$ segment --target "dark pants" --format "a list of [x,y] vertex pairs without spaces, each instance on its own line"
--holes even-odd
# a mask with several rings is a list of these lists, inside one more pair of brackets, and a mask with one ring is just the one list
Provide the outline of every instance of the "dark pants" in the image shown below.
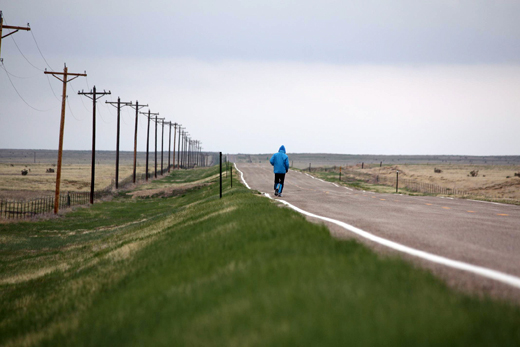
[[284,184],[285,174],[281,174],[275,173],[274,189],[276,190],[276,187],[278,183],[281,183],[282,185],[282,189],[280,189],[279,193],[281,193],[283,189]]

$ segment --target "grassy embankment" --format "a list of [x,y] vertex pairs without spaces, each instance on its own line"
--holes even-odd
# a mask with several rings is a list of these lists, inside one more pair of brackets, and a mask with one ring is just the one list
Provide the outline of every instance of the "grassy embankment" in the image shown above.
[[[520,345],[520,308],[506,303],[474,298],[452,291],[426,271],[416,269],[402,260],[377,255],[357,242],[333,240],[324,226],[309,223],[300,215],[246,189],[235,179],[232,190],[226,178],[223,200],[218,199],[217,168],[177,172],[165,179],[152,182],[150,188],[181,184],[180,188],[136,199],[123,193],[116,199],[72,212],[62,218],[38,222],[0,225],[0,345],[7,345],[220,345],[511,345]],[[184,183],[203,180],[204,185],[192,187]]]

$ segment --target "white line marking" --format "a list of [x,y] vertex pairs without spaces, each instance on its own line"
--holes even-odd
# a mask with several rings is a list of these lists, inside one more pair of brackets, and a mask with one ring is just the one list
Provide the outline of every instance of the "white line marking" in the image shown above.
[[240,170],[238,168],[235,162],[234,164],[235,168],[241,175],[241,179],[246,186],[247,188],[251,190],[251,188],[245,180],[243,174],[244,173]]
[[[507,284],[520,289],[520,278],[512,275],[483,267],[470,264],[436,255],[406,246],[400,244],[377,236],[358,228],[343,222],[326,217],[320,216],[303,210],[283,200],[277,199],[277,200],[298,212],[308,216],[330,222],[372,241],[401,252],[427,260],[438,264],[475,274]],[[236,170],[240,172],[244,183],[250,189],[245,180],[241,171],[235,166]],[[263,193],[267,198],[272,199],[269,194]]]
[[515,205],[499,203],[486,201],[478,200],[466,199],[469,201],[484,203],[497,205],[506,206],[515,206]]
[[332,183],[335,187],[339,187],[337,184],[333,183]]

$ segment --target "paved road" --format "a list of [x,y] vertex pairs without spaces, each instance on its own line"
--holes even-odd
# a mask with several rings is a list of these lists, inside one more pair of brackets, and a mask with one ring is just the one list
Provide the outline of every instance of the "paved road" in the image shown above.
[[[447,198],[390,194],[381,194],[359,191],[319,180],[304,173],[290,171],[287,175],[282,199],[308,212],[342,221],[375,235],[398,243],[437,255],[520,277],[520,207],[516,206]],[[449,284],[464,290],[468,289],[497,296],[520,300],[520,289],[475,275],[437,265],[421,260],[415,260],[418,264],[428,267],[446,280]],[[237,164],[250,188],[268,193],[274,198],[272,166],[262,164]],[[353,233],[332,225],[333,231],[341,237],[354,237]],[[367,242],[374,247],[384,251],[383,247]]]

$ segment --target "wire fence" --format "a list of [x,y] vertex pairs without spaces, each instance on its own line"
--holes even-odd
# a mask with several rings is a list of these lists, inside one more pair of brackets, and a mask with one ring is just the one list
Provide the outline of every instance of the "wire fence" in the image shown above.
[[471,190],[461,189],[455,187],[451,188],[432,183],[424,182],[402,177],[397,178],[397,175],[392,176],[375,174],[364,172],[357,167],[342,167],[341,176],[339,176],[339,167],[335,166],[331,167],[315,167],[309,166],[309,168],[304,170],[308,172],[323,173],[334,173],[337,177],[341,177],[341,181],[353,183],[361,181],[368,184],[381,185],[395,188],[398,180],[398,186],[399,190],[403,190],[425,194],[437,195],[441,195],[465,198],[485,199],[486,200],[513,203],[519,203],[518,199],[510,196],[503,192],[486,192],[476,188]]
[[[43,214],[53,212],[55,201],[55,196],[50,196],[48,197],[42,197],[21,201],[0,199],[0,218],[5,219],[20,219],[29,218],[39,214]],[[60,194],[59,199],[59,209],[75,206],[88,204],[90,199],[90,192],[69,192],[65,194]]]
[[[0,199],[0,219],[21,219],[30,218],[36,215],[50,213],[54,212],[55,196],[47,196],[26,200]],[[90,192],[68,192],[59,195],[59,210],[76,206],[87,205],[90,201]],[[104,188],[94,192],[94,200],[98,200],[114,194],[115,190],[115,184],[114,182]],[[119,189],[133,184],[133,174],[119,181]],[[146,179],[146,173],[136,174],[136,183],[143,183]],[[168,167],[157,171],[157,177],[162,176],[168,172]],[[149,181],[155,177],[155,171],[147,173]],[[174,166],[171,164],[170,169]]]
[[[454,188],[453,189],[430,183],[414,181],[414,180],[399,178],[398,183],[400,189],[405,189],[412,192],[418,192],[428,194],[452,195],[463,196],[467,196],[472,195],[467,191]],[[385,176],[373,175],[370,179],[366,181],[366,183],[383,185],[396,187],[397,182],[397,177],[391,177]]]

